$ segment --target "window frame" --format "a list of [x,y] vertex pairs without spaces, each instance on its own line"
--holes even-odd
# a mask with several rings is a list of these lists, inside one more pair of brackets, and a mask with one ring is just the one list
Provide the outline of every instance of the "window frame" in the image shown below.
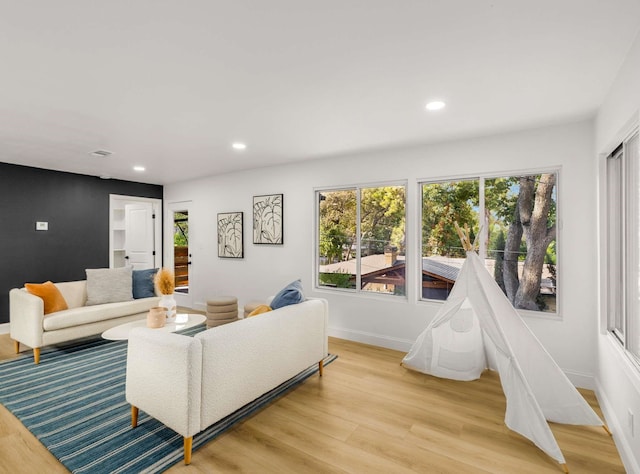
[[[562,183],[562,167],[557,165],[546,167],[464,174],[417,179],[416,193],[418,202],[416,238],[418,243],[418,259],[422,260],[422,235],[423,231],[422,212],[423,208],[422,195],[422,186],[426,184],[432,184],[457,181],[472,180],[478,179],[479,203],[479,215],[484,215],[485,199],[485,180],[508,177],[554,173],[556,177],[555,189],[556,195],[556,220],[557,224],[556,237],[556,267],[561,270],[556,281],[556,312],[537,311],[515,308],[518,313],[523,316],[530,316],[540,319],[558,320],[562,318],[562,290],[563,284],[562,257],[563,251],[561,243],[562,215],[561,193]],[[444,304],[445,300],[422,298],[422,265],[418,264],[415,272],[417,299],[419,303],[434,304]],[[485,233],[483,231],[478,239],[479,245],[478,255],[482,260],[486,257],[488,244]],[[484,222],[478,222],[479,227],[486,228],[488,223]]]
[[[600,222],[604,225],[603,236],[602,259],[604,270],[603,276],[605,281],[601,288],[604,304],[602,308],[604,329],[623,351],[636,369],[640,370],[640,342],[636,342],[637,347],[634,348],[633,338],[640,340],[640,316],[637,299],[640,295],[640,291],[636,289],[640,278],[640,209],[637,201],[640,196],[640,131],[636,126],[609,155],[604,157],[604,177],[602,181],[604,188],[604,219]],[[619,288],[611,284],[614,275],[620,279]],[[610,160],[620,160],[613,171]],[[631,140],[635,140],[635,151],[629,148]],[[611,231],[612,224],[617,225],[617,234]],[[616,214],[612,215],[612,208],[619,204]]]
[[[410,237],[407,231],[409,219],[408,191],[409,187],[407,180],[392,180],[388,181],[379,181],[344,185],[313,187],[313,194],[314,198],[313,249],[312,255],[313,261],[313,274],[312,281],[315,290],[378,298],[408,299],[408,288],[411,282],[407,264],[410,244]],[[361,190],[380,187],[395,187],[403,186],[405,193],[405,253],[405,294],[401,295],[363,290],[361,286],[362,277],[361,268]],[[356,196],[356,277],[355,288],[335,288],[319,284],[319,274],[320,214],[320,193],[325,192],[335,192],[337,191],[354,191]]]

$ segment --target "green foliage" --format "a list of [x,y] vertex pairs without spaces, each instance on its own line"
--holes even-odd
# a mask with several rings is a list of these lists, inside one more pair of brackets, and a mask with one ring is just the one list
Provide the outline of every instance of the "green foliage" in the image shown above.
[[333,263],[341,260],[344,248],[349,248],[350,242],[344,230],[336,225],[330,225],[320,229],[320,240],[319,245],[320,255],[327,257],[327,263]]
[[461,248],[461,243],[455,228],[455,221],[463,228],[466,223],[472,230],[472,241],[478,229],[478,180],[426,184],[422,186],[422,219],[423,255],[457,255],[464,256],[464,252]]
[[188,234],[189,236],[188,227],[188,215],[184,213],[178,212],[174,212],[174,246],[188,246]]
[[556,240],[553,240],[550,244],[546,250],[545,261],[545,263],[550,264],[554,266],[557,264],[556,245]]
[[[383,253],[385,246],[391,244],[398,248],[399,253],[404,253],[405,239],[405,188],[401,186],[386,186],[388,187],[365,188],[361,190],[360,205],[360,217],[361,247],[364,255]],[[353,246],[357,240],[356,212],[357,208],[356,190],[327,191],[320,194],[319,219],[320,226],[319,245],[320,256],[325,257],[328,263],[353,259]]]
[[356,197],[354,189],[343,191],[332,191],[319,194],[320,199],[319,212],[320,233],[319,238],[319,254],[327,258],[328,263],[345,260],[350,251],[348,243],[355,240],[356,232]]
[[367,248],[367,255],[384,253],[384,247],[394,240],[399,252],[404,253],[405,194],[405,188],[401,186],[387,186],[389,187],[366,188],[361,191],[361,244],[363,248]]
[[352,281],[352,275],[345,273],[319,273],[319,282],[321,286],[330,286],[338,288],[354,288],[354,284]]

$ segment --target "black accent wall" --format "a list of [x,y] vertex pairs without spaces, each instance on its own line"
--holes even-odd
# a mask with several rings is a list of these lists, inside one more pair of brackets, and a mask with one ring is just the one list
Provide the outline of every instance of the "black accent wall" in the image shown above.
[[[109,195],[114,194],[163,199],[163,186],[100,178],[96,177],[0,163],[0,323],[9,322],[9,292],[11,288],[22,287],[25,282],[41,283],[48,280],[59,282],[85,279],[85,268],[105,268],[109,266]],[[36,221],[48,222],[48,231],[36,231]]]

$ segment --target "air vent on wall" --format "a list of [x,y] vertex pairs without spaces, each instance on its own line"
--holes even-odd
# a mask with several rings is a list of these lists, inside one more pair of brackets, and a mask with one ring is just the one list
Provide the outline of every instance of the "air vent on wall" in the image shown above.
[[96,157],[107,157],[113,154],[112,152],[105,150],[98,150],[91,152],[92,153],[90,154]]

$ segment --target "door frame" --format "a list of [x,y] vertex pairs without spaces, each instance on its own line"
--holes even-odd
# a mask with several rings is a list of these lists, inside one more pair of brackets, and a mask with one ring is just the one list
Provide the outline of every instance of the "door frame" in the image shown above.
[[[191,254],[193,247],[193,227],[192,222],[193,201],[188,200],[184,201],[173,201],[165,203],[164,226],[164,266],[173,270],[174,266],[173,218],[174,219],[173,213],[177,211],[188,211],[189,219],[189,253]],[[179,306],[193,308],[193,267],[189,265],[189,288],[188,293],[184,293],[174,292],[174,298]]]
[[109,215],[109,227],[110,231],[109,240],[109,267],[113,269],[114,261],[114,241],[113,230],[114,224],[113,219],[114,213],[114,209],[124,209],[125,204],[134,204],[143,202],[152,204],[152,209],[154,217],[154,268],[158,268],[162,266],[163,259],[162,242],[163,217],[162,210],[163,200],[158,198],[150,198],[126,195],[110,194]]

